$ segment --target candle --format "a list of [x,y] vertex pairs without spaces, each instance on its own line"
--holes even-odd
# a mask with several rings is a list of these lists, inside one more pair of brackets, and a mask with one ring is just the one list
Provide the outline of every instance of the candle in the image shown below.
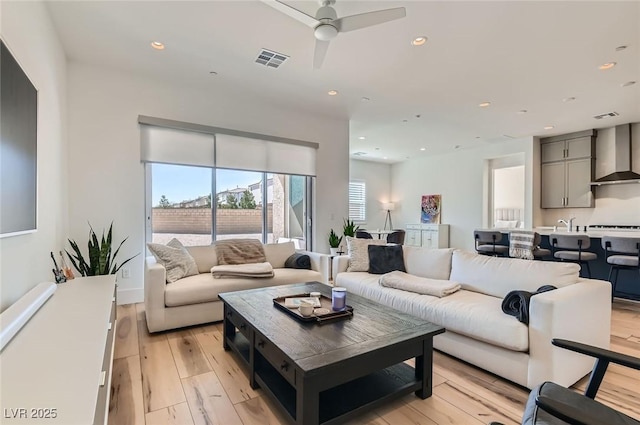
[[340,287],[333,287],[332,290],[332,309],[335,311],[341,311],[345,310],[346,306],[346,288]]

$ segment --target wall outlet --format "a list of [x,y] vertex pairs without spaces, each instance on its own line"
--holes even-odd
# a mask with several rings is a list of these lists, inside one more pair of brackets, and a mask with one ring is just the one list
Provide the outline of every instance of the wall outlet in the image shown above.
[[130,269],[128,268],[123,268],[122,271],[122,277],[126,279],[126,278],[130,278]]

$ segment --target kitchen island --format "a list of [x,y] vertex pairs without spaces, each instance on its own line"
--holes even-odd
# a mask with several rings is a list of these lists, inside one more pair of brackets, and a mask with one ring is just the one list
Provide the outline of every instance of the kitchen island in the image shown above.
[[[591,228],[586,231],[572,232],[568,232],[564,229],[559,227],[555,232],[553,227],[537,227],[533,229],[482,229],[485,230],[496,230],[506,235],[507,237],[503,239],[502,244],[508,245],[508,232],[520,230],[532,230],[540,234],[542,239],[540,245],[542,248],[551,249],[551,245],[549,235],[553,233],[575,234],[586,235],[590,237],[591,241],[591,246],[588,250],[597,254],[598,258],[597,260],[590,262],[591,277],[595,279],[608,280],[610,266],[606,261],[605,252],[601,240],[603,236],[630,237],[640,238],[640,231],[636,230],[596,229]],[[621,270],[619,274],[616,288],[615,297],[633,300],[640,301],[640,272],[631,270]]]

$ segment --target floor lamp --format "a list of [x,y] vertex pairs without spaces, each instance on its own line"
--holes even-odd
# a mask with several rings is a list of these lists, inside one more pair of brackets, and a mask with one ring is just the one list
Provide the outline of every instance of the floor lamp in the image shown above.
[[387,211],[384,227],[384,230],[387,230],[387,222],[389,225],[389,230],[393,230],[393,226],[391,216],[391,211],[393,211],[395,207],[394,203],[390,202],[388,203],[384,203],[383,205],[383,209]]

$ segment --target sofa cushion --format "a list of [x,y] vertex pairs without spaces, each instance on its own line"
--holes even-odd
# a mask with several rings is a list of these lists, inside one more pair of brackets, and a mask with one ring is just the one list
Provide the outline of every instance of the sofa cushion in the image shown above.
[[368,245],[369,265],[369,273],[376,274],[383,274],[395,271],[405,272],[406,271],[404,263],[402,245],[379,246],[373,245]]
[[452,267],[450,279],[460,282],[464,289],[503,298],[512,290],[523,290],[531,292],[535,292],[538,287],[545,285],[552,285],[559,288],[576,283],[579,278],[580,265],[569,263],[523,260],[519,259],[492,257],[459,250],[455,250],[452,259]]
[[348,292],[357,294],[412,315],[416,316],[445,327],[447,330],[511,350],[525,352],[529,349],[528,327],[513,317],[504,314],[501,309],[502,299],[470,291],[460,290],[453,294],[442,298],[389,288],[385,288],[378,284],[378,276],[362,272],[356,273],[339,273],[335,284],[347,288]]
[[214,245],[206,245],[204,246],[191,246],[185,247],[194,259],[197,265],[199,273],[209,273],[212,267],[218,265],[216,252]]
[[369,262],[368,245],[386,245],[386,241],[379,239],[364,239],[347,236],[346,238],[348,255],[349,257],[349,264],[347,270],[349,272],[365,272],[369,270]]
[[405,265],[407,273],[422,277],[443,280],[448,280],[451,272],[451,265],[453,249],[432,249],[408,246],[404,245],[403,248]]
[[236,278],[214,279],[210,273],[199,274],[181,279],[165,287],[165,306],[170,307],[217,301],[219,293],[279,285],[321,280],[321,273],[312,270],[292,269],[281,269],[274,269],[274,278]]
[[156,261],[164,266],[166,270],[166,279],[167,283],[172,283],[187,276],[198,275],[198,268],[194,259],[178,239],[174,238],[165,245],[156,243],[148,243],[147,246],[156,259]]
[[274,269],[279,268],[284,268],[286,260],[295,253],[295,243],[291,241],[289,242],[282,243],[264,244],[264,252],[266,257],[266,261],[270,263]]

